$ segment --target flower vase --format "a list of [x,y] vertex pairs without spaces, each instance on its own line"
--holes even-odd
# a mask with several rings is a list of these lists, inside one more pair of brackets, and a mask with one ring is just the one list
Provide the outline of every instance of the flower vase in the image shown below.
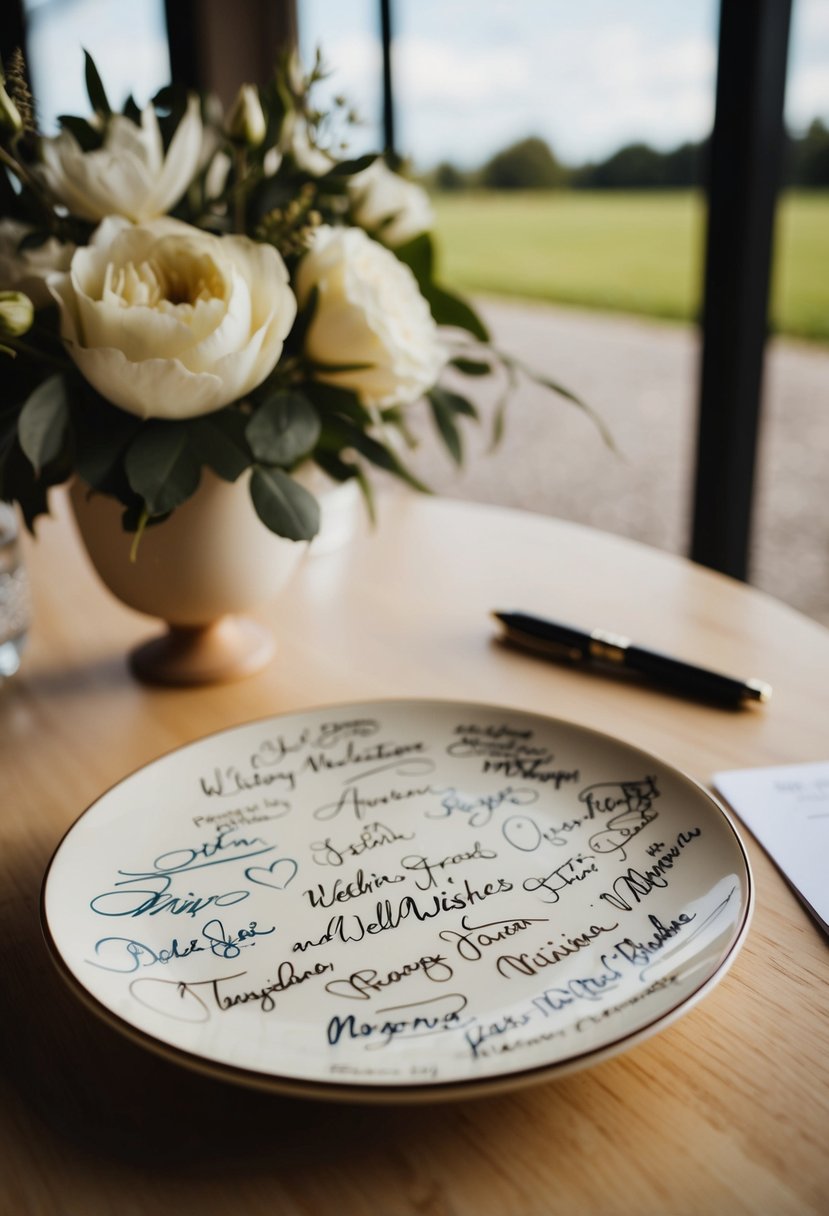
[[[202,685],[228,681],[252,674],[271,662],[276,646],[269,628],[245,615],[252,609],[272,601],[282,591],[316,542],[295,542],[276,536],[257,518],[248,492],[249,473],[229,484],[205,468],[198,491],[163,522],[145,529],[133,560],[131,553],[133,536],[122,529],[122,506],[117,500],[92,492],[78,479],[70,486],[70,499],[80,535],[95,570],[110,592],[131,608],[166,622],[166,632],[139,645],[129,655],[131,671],[143,682],[168,685]],[[322,523],[319,551],[345,544],[357,515],[359,492],[354,483],[327,483],[333,488],[321,495]],[[313,493],[320,489],[313,477],[299,477]]]

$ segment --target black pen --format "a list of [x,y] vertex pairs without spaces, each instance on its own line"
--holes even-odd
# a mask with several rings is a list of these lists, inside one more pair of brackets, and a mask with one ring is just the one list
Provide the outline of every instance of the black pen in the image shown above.
[[503,626],[505,640],[550,658],[563,659],[621,667],[645,676],[680,694],[718,702],[723,705],[736,706],[748,701],[768,702],[773,692],[769,684],[756,679],[736,679],[636,645],[626,637],[599,629],[589,632],[564,624],[517,612],[499,612],[492,614]]

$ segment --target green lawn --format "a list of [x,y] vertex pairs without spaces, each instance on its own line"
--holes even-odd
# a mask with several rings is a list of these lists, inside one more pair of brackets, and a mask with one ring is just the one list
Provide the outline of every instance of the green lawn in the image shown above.
[[[485,192],[440,195],[435,199],[441,276],[448,285],[466,291],[528,297],[581,306],[677,319],[696,318],[701,296],[705,215],[704,199],[696,192],[559,192],[518,194]],[[773,328],[787,334],[829,342],[829,192],[799,192],[784,196],[778,218],[772,314]]]

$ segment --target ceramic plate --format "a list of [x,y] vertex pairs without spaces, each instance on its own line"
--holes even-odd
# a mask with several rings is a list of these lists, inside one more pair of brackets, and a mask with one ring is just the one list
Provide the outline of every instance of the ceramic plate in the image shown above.
[[514,1086],[596,1062],[665,1027],[720,979],[747,933],[753,888],[744,847],[724,810],[699,785],[646,753],[582,727],[512,709],[445,702],[401,701],[338,706],[259,721],[200,740],[146,766],[105,794],[74,824],[57,850],[43,885],[43,924],[55,959],[77,992],[122,1030],[192,1066],[274,1089],[342,1099],[431,1099]]

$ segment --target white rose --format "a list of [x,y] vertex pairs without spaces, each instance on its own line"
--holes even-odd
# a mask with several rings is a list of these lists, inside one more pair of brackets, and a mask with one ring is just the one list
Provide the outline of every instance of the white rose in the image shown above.
[[100,149],[84,152],[70,131],[64,129],[58,136],[42,141],[43,175],[54,196],[73,213],[87,219],[99,221],[110,215],[120,215],[138,223],[164,215],[179,201],[199,168],[203,153],[202,130],[198,98],[191,96],[165,156],[155,109],[149,105],[142,111],[140,126],[127,117],[115,115],[108,119],[104,143]]
[[317,228],[313,244],[301,260],[297,274],[297,296],[304,304],[315,286],[318,291],[317,305],[305,339],[305,353],[312,362],[329,365],[368,364],[364,370],[337,372],[315,371],[316,378],[354,390],[367,407],[412,403],[434,384],[447,358],[430,311],[411,270],[359,228]]
[[216,237],[169,218],[134,227],[118,217],[110,217],[97,230],[90,246],[76,250],[68,274],[50,276],[49,286],[61,308],[61,332],[69,352],[86,379],[113,404],[142,417],[183,419],[211,412],[245,395],[265,379],[277,363],[297,310],[285,265],[275,249],[242,236]]
[[356,223],[390,246],[395,247],[432,228],[434,221],[434,214],[429,197],[424,189],[390,170],[382,160],[378,159],[364,171],[351,178],[348,186],[352,204],[352,214]]
[[20,290],[30,297],[36,309],[53,302],[46,281],[50,273],[67,270],[76,246],[69,244],[63,244],[54,238],[50,238],[39,246],[18,252],[19,243],[32,229],[27,225],[12,219],[7,218],[0,221],[0,288]]

